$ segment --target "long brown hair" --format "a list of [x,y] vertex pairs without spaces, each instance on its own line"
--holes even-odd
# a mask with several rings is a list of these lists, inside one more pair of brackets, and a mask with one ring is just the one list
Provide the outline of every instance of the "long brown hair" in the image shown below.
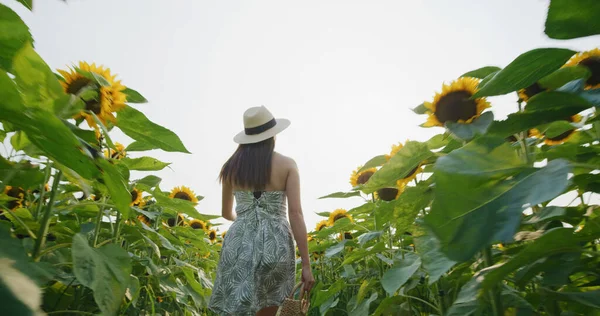
[[274,150],[275,142],[273,137],[257,143],[249,144],[241,144],[233,154],[222,167],[219,177],[221,182],[226,182],[238,187],[255,190],[264,190],[270,179],[271,173],[272,159]]

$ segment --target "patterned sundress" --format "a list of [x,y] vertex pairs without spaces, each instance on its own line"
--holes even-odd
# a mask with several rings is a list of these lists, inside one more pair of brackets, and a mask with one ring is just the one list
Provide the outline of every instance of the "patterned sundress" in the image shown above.
[[284,191],[266,191],[262,192],[240,191],[234,191],[237,217],[227,232],[224,238],[212,293],[209,304],[209,308],[220,315],[255,315],[257,311],[265,307],[281,305],[283,301],[291,292],[295,284],[295,249],[291,229],[286,217],[286,196]]

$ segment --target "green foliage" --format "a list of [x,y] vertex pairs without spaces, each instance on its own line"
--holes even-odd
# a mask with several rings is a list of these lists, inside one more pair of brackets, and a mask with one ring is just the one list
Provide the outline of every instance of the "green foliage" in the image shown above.
[[590,0],[551,0],[549,8],[547,18],[545,25],[545,32],[550,38],[559,39],[570,39],[592,35],[600,34],[600,4],[598,1]]

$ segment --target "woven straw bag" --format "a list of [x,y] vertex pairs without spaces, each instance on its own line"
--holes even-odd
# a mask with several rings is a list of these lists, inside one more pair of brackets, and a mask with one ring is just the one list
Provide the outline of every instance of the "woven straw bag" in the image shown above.
[[[310,303],[307,299],[304,298],[304,284],[301,282],[294,287],[289,297],[285,299],[283,303],[279,308],[276,316],[306,316]],[[294,294],[301,285],[300,295],[298,300],[294,299]]]

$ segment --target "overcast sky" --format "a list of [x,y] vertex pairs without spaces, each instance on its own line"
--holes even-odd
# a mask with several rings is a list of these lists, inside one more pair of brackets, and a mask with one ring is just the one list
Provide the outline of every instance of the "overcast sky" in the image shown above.
[[[135,106],[155,122],[177,132],[192,155],[159,152],[131,153],[133,157],[149,154],[174,165],[156,174],[164,179],[161,188],[168,191],[174,186],[185,185],[206,197],[197,207],[201,213],[220,214],[220,187],[216,178],[221,166],[236,148],[231,138],[242,129],[242,114],[247,107],[265,105],[277,116],[292,120],[291,127],[278,136],[276,150],[295,159],[300,168],[304,211],[309,231],[320,218],[314,213],[361,205],[360,198],[344,200],[317,200],[319,196],[350,189],[349,178],[351,171],[374,156],[387,153],[393,143],[409,139],[422,141],[444,130],[440,128],[426,129],[417,126],[427,119],[409,110],[428,99],[447,82],[470,70],[489,65],[504,66],[521,53],[537,47],[563,47],[579,50],[592,49],[598,42],[598,37],[566,41],[549,40],[543,32],[548,0],[456,1],[321,1],[79,0],[35,0],[32,14],[9,0],[0,0],[16,9],[31,29],[37,50],[54,70],[83,60],[108,66],[127,85],[141,92],[151,102]],[[491,99],[496,118],[516,109],[516,95]],[[115,140],[128,144],[131,140],[115,131]]]

